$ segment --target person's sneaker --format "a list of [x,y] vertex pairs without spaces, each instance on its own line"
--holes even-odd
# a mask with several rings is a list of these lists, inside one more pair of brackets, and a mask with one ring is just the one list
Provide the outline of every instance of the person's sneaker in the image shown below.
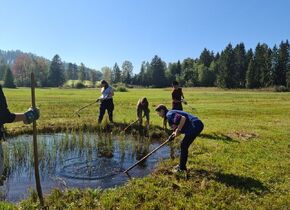
[[177,174],[181,173],[186,172],[186,168],[185,170],[180,169],[179,165],[178,165],[174,167],[173,168],[172,172]]

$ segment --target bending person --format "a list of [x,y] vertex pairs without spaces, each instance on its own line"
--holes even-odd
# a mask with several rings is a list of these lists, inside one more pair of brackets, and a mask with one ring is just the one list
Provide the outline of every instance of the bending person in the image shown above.
[[144,97],[140,99],[139,100],[137,104],[137,117],[139,121],[139,125],[142,126],[143,118],[143,112],[146,119],[146,129],[149,129],[149,114],[150,112],[149,107],[149,103],[146,97]]
[[195,139],[202,131],[204,127],[204,126],[201,120],[197,117],[188,113],[178,110],[168,110],[166,106],[161,104],[159,105],[158,105],[156,109],[155,109],[158,115],[164,119],[168,119],[167,120],[170,126],[174,131],[173,132],[173,136],[174,138],[180,135],[180,134],[184,134],[184,137],[180,144],[181,153],[180,156],[180,161],[179,165],[175,168],[175,172],[186,171],[187,169],[186,165],[188,157],[188,149],[191,144]]

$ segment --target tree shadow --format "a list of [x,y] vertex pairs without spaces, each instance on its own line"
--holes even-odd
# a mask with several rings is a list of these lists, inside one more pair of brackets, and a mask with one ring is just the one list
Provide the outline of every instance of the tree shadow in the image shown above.
[[209,139],[214,140],[222,141],[226,143],[232,142],[239,143],[239,141],[235,140],[229,136],[228,136],[224,134],[219,133],[207,134],[203,134],[203,133],[198,136],[201,138],[205,138]]
[[239,189],[244,192],[252,192],[258,195],[260,194],[269,192],[269,189],[265,186],[264,186],[262,182],[258,180],[251,177],[242,176],[233,174],[229,174],[220,172],[210,172],[205,170],[201,170],[197,169],[199,170],[190,170],[189,175],[189,177],[193,178],[197,178],[201,180],[205,178],[219,182],[224,184],[228,187],[232,187],[238,189]]

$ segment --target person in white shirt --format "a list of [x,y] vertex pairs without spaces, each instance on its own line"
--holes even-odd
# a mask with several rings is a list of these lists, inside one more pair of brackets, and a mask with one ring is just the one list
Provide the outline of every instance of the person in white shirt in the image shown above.
[[110,122],[113,123],[113,115],[114,105],[113,100],[114,92],[112,87],[104,80],[102,80],[101,83],[101,93],[102,95],[96,100],[101,102],[99,112],[98,123],[101,123],[106,110],[107,110]]

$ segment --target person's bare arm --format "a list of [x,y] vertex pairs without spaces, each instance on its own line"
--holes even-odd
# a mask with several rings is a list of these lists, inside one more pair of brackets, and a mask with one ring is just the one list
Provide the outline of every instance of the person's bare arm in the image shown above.
[[173,136],[176,137],[180,135],[182,133],[180,133],[182,128],[183,128],[184,125],[186,121],[186,118],[183,116],[182,116],[178,125],[176,129],[173,133]]

